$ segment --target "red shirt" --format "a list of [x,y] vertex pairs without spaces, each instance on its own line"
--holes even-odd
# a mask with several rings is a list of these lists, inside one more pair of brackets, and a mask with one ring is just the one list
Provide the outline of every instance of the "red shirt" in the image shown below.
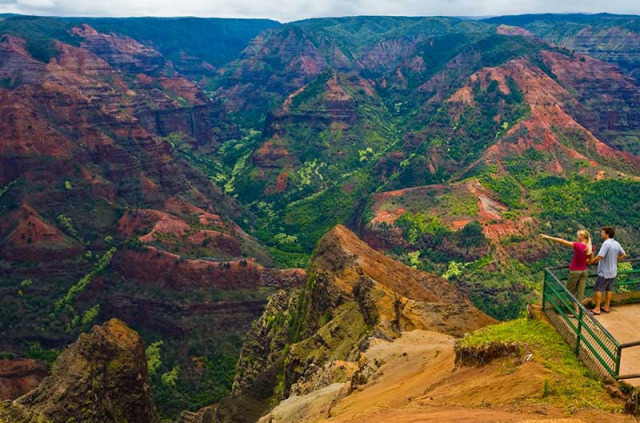
[[572,271],[581,271],[587,269],[587,261],[588,257],[586,250],[586,244],[577,242],[574,242],[573,245],[574,253],[573,258],[570,264],[569,269]]

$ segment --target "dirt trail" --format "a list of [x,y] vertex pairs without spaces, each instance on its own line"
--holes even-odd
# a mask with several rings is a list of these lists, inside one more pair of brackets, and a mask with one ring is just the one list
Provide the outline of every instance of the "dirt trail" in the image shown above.
[[336,384],[302,397],[293,397],[283,402],[260,422],[308,422],[415,423],[419,422],[442,423],[487,423],[506,422],[521,423],[530,422],[549,423],[553,422],[564,423],[599,422],[605,423],[632,422],[632,418],[620,415],[614,415],[592,410],[580,411],[569,416],[563,411],[552,406],[524,405],[526,398],[538,395],[542,392],[545,370],[541,364],[533,361],[515,365],[513,359],[498,360],[486,366],[475,368],[455,368],[454,338],[440,333],[418,330],[404,333],[402,337],[392,342],[375,339],[364,355],[369,365],[379,375],[347,396],[347,384]]

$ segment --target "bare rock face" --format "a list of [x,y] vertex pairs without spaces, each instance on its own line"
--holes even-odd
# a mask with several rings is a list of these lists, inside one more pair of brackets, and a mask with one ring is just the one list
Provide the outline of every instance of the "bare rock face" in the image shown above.
[[27,393],[36,387],[48,374],[47,364],[31,359],[0,359],[0,400],[13,400]]
[[52,375],[44,380],[38,388],[17,400],[0,405],[0,421],[20,423],[39,422],[44,421],[53,423],[75,421],[103,423],[128,422],[138,422],[153,423],[159,422],[150,390],[144,344],[138,334],[119,320],[113,319],[100,326],[96,326],[87,334],[83,334],[61,354],[53,366]]
[[84,24],[72,30],[73,34],[83,38],[83,46],[96,54],[115,67],[130,72],[156,72],[166,63],[161,54],[152,48],[142,44],[131,38],[112,34],[104,34],[100,33],[88,25]]

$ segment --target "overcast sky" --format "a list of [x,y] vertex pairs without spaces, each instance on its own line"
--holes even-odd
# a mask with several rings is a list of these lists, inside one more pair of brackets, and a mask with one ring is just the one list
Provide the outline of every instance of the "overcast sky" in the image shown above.
[[451,16],[480,16],[552,12],[557,13],[576,12],[595,13],[599,12],[640,14],[640,1],[635,0],[441,0],[0,0],[0,12],[46,15],[97,16],[184,16],[269,18],[285,22],[313,17],[361,15],[387,15],[420,16],[444,15]]

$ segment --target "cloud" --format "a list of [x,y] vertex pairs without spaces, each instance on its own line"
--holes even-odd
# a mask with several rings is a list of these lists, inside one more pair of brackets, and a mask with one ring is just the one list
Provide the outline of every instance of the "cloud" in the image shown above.
[[640,13],[640,3],[626,0],[567,0],[560,2],[556,0],[112,0],[108,1],[82,0],[0,0],[0,12],[7,12],[48,15],[93,16],[181,16],[270,18],[285,22],[293,20],[316,17],[360,15],[383,15],[428,16],[438,15],[455,16],[480,16],[514,14],[553,12],[557,13],[572,12],[594,13],[599,12],[622,13]]
[[57,3],[56,0],[20,0],[16,2],[17,7],[23,6],[29,8],[39,8],[50,9],[55,8]]

